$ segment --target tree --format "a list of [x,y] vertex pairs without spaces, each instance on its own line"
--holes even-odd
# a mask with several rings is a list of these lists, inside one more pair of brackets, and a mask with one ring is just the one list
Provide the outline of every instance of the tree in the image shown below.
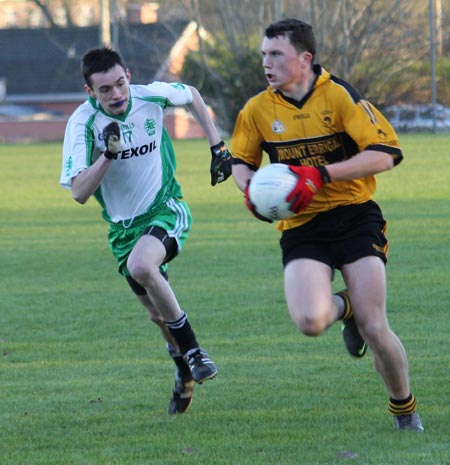
[[[201,90],[204,95],[208,97],[208,102],[213,107],[218,124],[226,133],[231,131],[236,117],[243,103],[251,96],[264,89],[267,85],[262,69],[259,54],[252,48],[244,48],[234,55],[222,42],[220,45],[205,44],[201,52],[190,54],[187,58],[183,70],[182,80],[194,85]],[[206,60],[202,57],[202,53],[208,56]]]
[[[279,17],[298,17],[298,11],[302,12],[301,18],[313,25],[316,32],[319,53],[316,60],[331,72],[347,80],[364,96],[380,106],[413,99],[417,102],[429,100],[430,92],[428,15],[426,2],[422,0],[310,0],[259,1],[243,0],[180,0],[176,3],[182,11],[211,33],[209,39],[200,38],[200,50],[187,60],[183,76],[199,86],[206,97],[210,100],[220,122],[226,130],[231,131],[238,111],[247,99],[266,86],[261,64],[259,47],[264,28]],[[446,13],[450,8],[450,0],[439,0],[442,8],[442,32],[450,30]],[[444,33],[442,37],[444,56],[448,49],[449,35]]]
[[72,18],[72,10],[76,5],[75,1],[71,0],[63,0],[58,6],[63,8],[65,19],[65,24],[60,24],[55,21],[54,5],[49,1],[35,0],[31,0],[41,11],[46,21],[49,23],[50,27],[73,26],[74,24]]
[[190,55],[187,60],[183,72],[183,79],[199,87],[206,96],[214,109],[219,125],[226,131],[230,132],[238,112],[243,103],[251,96],[264,89],[267,85],[261,65],[260,48],[261,32],[264,26],[275,19],[275,9],[271,1],[254,2],[253,0],[243,0],[239,1],[227,0],[207,1],[190,0],[179,2],[184,5],[186,11],[196,23],[210,33],[207,41],[199,35],[200,47],[199,51]]

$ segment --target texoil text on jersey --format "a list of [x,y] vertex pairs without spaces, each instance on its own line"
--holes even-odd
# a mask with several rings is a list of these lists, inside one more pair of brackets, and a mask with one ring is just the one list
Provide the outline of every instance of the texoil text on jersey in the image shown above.
[[123,150],[118,152],[118,158],[121,159],[128,159],[134,157],[142,156],[148,154],[146,153],[150,153],[157,148],[156,141],[153,141],[148,144],[143,145],[139,147],[131,147],[133,148]]

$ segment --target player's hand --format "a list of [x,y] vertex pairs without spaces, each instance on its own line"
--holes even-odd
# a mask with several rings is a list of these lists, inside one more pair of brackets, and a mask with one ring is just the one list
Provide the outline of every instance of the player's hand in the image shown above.
[[261,215],[256,211],[256,207],[255,206],[251,201],[249,197],[249,192],[250,178],[247,183],[246,187],[244,191],[245,201],[245,203],[248,209],[252,214],[253,216],[259,220],[270,223],[273,223],[273,221]]
[[111,159],[117,159],[117,153],[121,150],[120,137],[120,130],[119,126],[117,122],[112,122],[103,129],[103,136],[107,150],[104,154],[106,158]]
[[211,180],[211,185],[214,186],[218,183],[225,181],[232,173],[232,165],[231,154],[222,140],[221,142],[211,147],[211,154],[212,156],[210,168]]
[[299,177],[296,185],[286,198],[287,202],[292,202],[289,209],[295,213],[298,213],[307,208],[314,196],[321,188],[324,183],[324,174],[327,173],[324,167],[320,169],[314,167],[289,165],[289,169]]

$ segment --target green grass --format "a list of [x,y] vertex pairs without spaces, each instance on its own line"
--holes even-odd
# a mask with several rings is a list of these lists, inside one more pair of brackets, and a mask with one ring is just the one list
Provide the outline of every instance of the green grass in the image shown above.
[[387,395],[368,357],[357,362],[346,355],[337,324],[318,340],[302,336],[290,322],[284,301],[278,235],[274,227],[252,219],[232,181],[214,188],[209,185],[209,152],[205,141],[178,141],[179,179],[194,216],[193,230],[183,252],[170,267],[171,282],[201,341],[220,367],[217,379],[197,387],[192,408],[185,416],[169,417],[166,412],[173,381],[173,367],[157,332],[117,271],[106,241],[106,228],[95,200],[81,207],[58,185],[61,147],[57,144],[0,145],[1,218],[0,396],[1,465],[314,465],[365,464],[450,465],[449,353],[448,305],[450,298],[448,273],[450,258],[450,135],[406,135],[402,137],[406,160],[399,167],[378,177],[379,189],[376,197],[389,221],[390,257],[388,268],[390,322],[408,350],[412,383],[426,431],[424,435],[395,433],[387,409]]

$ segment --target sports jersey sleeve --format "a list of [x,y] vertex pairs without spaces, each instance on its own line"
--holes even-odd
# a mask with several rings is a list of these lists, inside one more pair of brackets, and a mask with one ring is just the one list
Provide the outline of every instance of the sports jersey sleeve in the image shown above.
[[190,104],[193,100],[193,96],[189,86],[178,82],[169,83],[156,81],[146,86],[141,86],[145,89],[141,89],[151,97],[161,96],[161,99],[160,103],[163,108],[175,106],[181,106]]
[[239,113],[231,139],[231,151],[233,155],[233,163],[236,164],[243,163],[249,166],[251,169],[256,170],[261,165],[263,153],[261,146],[261,136],[253,118],[250,103],[247,103]]
[[60,178],[60,185],[64,188],[71,189],[72,179],[89,166],[90,161],[94,146],[94,136],[92,131],[83,119],[79,112],[76,112],[69,120],[66,127],[63,146],[63,156],[61,173]]
[[345,98],[343,101],[344,110],[340,113],[343,119],[342,123],[346,133],[357,143],[359,151],[366,150],[375,150],[385,152],[391,155],[396,166],[401,161],[403,157],[398,137],[392,126],[379,110],[366,100],[360,98],[356,102],[349,98]]

